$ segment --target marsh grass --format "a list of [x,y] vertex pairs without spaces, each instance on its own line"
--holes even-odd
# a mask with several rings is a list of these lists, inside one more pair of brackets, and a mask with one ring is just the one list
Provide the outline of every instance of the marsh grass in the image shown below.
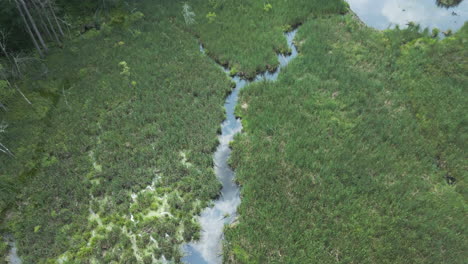
[[[191,2],[198,22],[189,28],[199,37],[209,55],[221,64],[237,69],[239,75],[252,78],[258,73],[268,70],[273,70],[278,66],[277,53],[285,53],[289,52],[283,33],[302,23],[307,17],[322,16],[337,13],[345,13],[348,5],[342,1],[319,1],[297,0],[285,1],[281,0],[263,1],[246,0],[238,1],[227,0],[213,1],[196,0]],[[211,18],[206,18],[206,14],[216,14]]]
[[[212,169],[212,151],[217,144],[216,134],[223,117],[222,103],[232,85],[223,72],[199,52],[197,40],[170,22],[166,7],[147,2],[135,7],[146,14],[134,12],[125,17],[121,25],[115,25],[105,30],[90,32],[65,44],[64,50],[54,50],[44,62],[50,71],[47,78],[36,79],[28,78],[18,84],[31,101],[32,105],[13,98],[7,102],[11,111],[2,114],[2,119],[10,125],[4,138],[17,158],[1,157],[1,177],[25,186],[19,195],[5,202],[10,203],[17,201],[17,211],[9,226],[18,242],[19,253],[25,263],[44,263],[59,258],[76,263],[94,260],[100,263],[147,261],[154,258],[180,259],[178,245],[197,236],[199,229],[193,219],[210,200],[217,196],[220,186]],[[131,194],[140,192],[153,182],[155,178],[159,179],[150,196],[138,196],[136,203],[132,202]],[[102,226],[90,217],[90,208],[101,218]],[[193,165],[188,167],[181,163],[180,151],[186,152],[185,161]],[[168,214],[148,214],[159,209],[168,211]],[[167,202],[161,203],[159,197],[171,197]],[[150,235],[157,242],[148,243]],[[131,213],[136,221],[130,221]]]
[[296,42],[300,44],[300,55],[283,70],[277,82],[262,82],[247,87],[242,91],[239,105],[249,105],[236,111],[242,118],[245,133],[236,138],[231,162],[235,168],[238,182],[242,185],[242,202],[239,208],[239,222],[226,230],[225,261],[231,263],[462,263],[466,258],[466,169],[466,114],[468,78],[466,72],[466,49],[467,25],[453,37],[440,41],[433,39],[415,27],[404,30],[375,31],[363,26],[350,15],[309,20],[299,30]]
[[41,75],[42,64],[34,65],[35,71],[18,85],[32,103],[12,97],[5,101],[10,111],[1,113],[9,128],[2,138],[15,155],[16,159],[0,156],[0,185],[10,193],[2,192],[2,204],[17,208],[6,226],[15,236],[24,263],[42,263],[64,260],[74,263],[93,261],[104,263],[150,263],[163,257],[176,260],[180,259],[179,244],[199,237],[200,227],[193,218],[218,194],[220,186],[212,170],[212,154],[217,144],[216,135],[224,115],[222,105],[232,85],[223,72],[199,51],[198,37],[211,57],[247,78],[259,71],[276,68],[278,52],[289,52],[282,33],[303,22],[296,41],[301,53],[281,74],[277,83],[261,82],[245,88],[237,110],[246,132],[236,137],[231,163],[242,186],[242,202],[237,223],[226,230],[225,261],[236,263],[329,263],[333,262],[382,263],[463,263],[466,247],[466,182],[466,145],[466,43],[467,26],[454,36],[438,42],[416,28],[378,32],[364,27],[350,15],[341,16],[348,8],[343,1],[272,0],[267,2],[250,0],[190,1],[192,23],[185,23],[182,1],[139,1],[133,13],[115,12],[111,22],[66,43],[64,50],[54,50],[42,63],[48,67],[48,77]]

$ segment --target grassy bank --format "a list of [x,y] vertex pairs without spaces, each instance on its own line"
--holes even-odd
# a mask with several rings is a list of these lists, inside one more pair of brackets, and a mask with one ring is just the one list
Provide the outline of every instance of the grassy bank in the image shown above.
[[419,33],[417,28],[378,32],[362,26],[350,15],[308,20],[299,30],[297,40],[301,54],[283,71],[277,83],[265,82],[246,87],[241,96],[238,113],[243,118],[244,132],[235,140],[232,162],[242,187],[242,201],[239,211],[239,221],[226,231],[225,262],[233,263],[464,263],[466,256],[466,114],[468,78],[466,69],[468,25],[453,37],[438,41]]
[[219,192],[219,186],[212,169],[212,153],[217,144],[216,134],[223,117],[222,104],[231,84],[222,71],[200,52],[195,38],[184,30],[170,22],[171,5],[142,2],[132,13],[118,15],[99,31],[91,31],[65,44],[64,50],[55,50],[46,58],[47,76],[30,76],[17,85],[33,104],[13,98],[8,103],[9,111],[1,115],[8,127],[2,142],[9,146],[16,158],[1,156],[1,178],[12,183],[11,193],[15,193],[15,188],[21,186],[22,190],[18,196],[12,196],[18,209],[8,216],[7,227],[15,235],[20,255],[25,263],[48,263],[58,259],[66,260],[70,263],[149,263],[164,256],[176,260],[180,257],[178,245],[197,236],[199,227],[193,217]]
[[233,69],[233,73],[237,73],[247,78],[251,78],[267,69],[272,70],[278,66],[277,53],[288,53],[287,43],[283,36],[284,32],[301,23],[308,17],[321,16],[329,14],[346,12],[347,5],[341,1],[317,1],[295,0],[285,1],[281,0],[263,1],[254,1],[250,0],[234,1],[230,0],[216,1],[195,0],[190,2],[196,15],[193,31],[205,45],[208,54],[221,64],[226,65]]

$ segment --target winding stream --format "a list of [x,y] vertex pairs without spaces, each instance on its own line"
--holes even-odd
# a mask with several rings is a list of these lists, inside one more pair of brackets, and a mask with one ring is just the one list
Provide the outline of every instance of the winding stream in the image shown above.
[[[264,80],[275,81],[283,67],[287,65],[291,59],[297,56],[297,50],[293,43],[294,37],[298,29],[285,34],[289,48],[293,51],[290,55],[277,55],[280,65],[275,72],[265,72],[257,75],[253,81],[242,80],[238,75],[232,78],[237,85],[225,101],[226,118],[221,125],[223,131],[219,137],[220,144],[214,155],[215,172],[223,187],[219,198],[214,202],[214,206],[205,209],[199,218],[202,230],[201,240],[187,244],[183,248],[186,254],[182,262],[195,264],[210,263],[222,263],[222,251],[223,229],[225,225],[230,224],[236,219],[237,208],[240,203],[240,194],[239,187],[234,182],[235,174],[229,166],[228,161],[231,151],[229,143],[237,133],[241,132],[242,128],[241,122],[234,113],[238,100],[239,91],[245,86],[253,82]],[[468,18],[468,1],[456,0],[454,6],[443,6],[437,0],[384,0],[380,1],[364,0],[346,0],[350,5],[351,9],[358,15],[361,20],[369,26],[380,30],[397,26],[404,27],[411,21],[421,25],[421,27],[437,28],[443,31],[451,29],[455,31],[459,29]],[[223,68],[228,75],[229,69]],[[205,53],[201,45],[200,52]]]
[[[236,218],[237,207],[240,203],[240,190],[238,185],[234,183],[235,174],[233,170],[229,167],[228,162],[231,152],[229,146],[229,142],[233,140],[234,136],[242,130],[242,125],[240,119],[236,117],[234,112],[238,101],[239,92],[242,88],[251,83],[266,80],[272,81],[276,80],[282,68],[286,66],[298,54],[297,49],[293,43],[294,37],[298,29],[285,34],[289,48],[291,49],[291,54],[287,55],[279,54],[278,58],[280,65],[274,72],[265,72],[257,75],[253,81],[244,80],[238,76],[232,78],[236,85],[231,93],[225,100],[226,118],[221,125],[222,130],[219,139],[220,144],[214,154],[215,174],[222,184],[221,196],[214,202],[214,206],[206,208],[201,214],[199,218],[202,231],[200,240],[184,245],[185,256],[182,262],[194,264],[209,263],[222,263],[222,251],[223,229],[226,224],[231,224]],[[226,73],[229,74],[229,69],[223,68]],[[201,52],[205,53],[202,45]]]

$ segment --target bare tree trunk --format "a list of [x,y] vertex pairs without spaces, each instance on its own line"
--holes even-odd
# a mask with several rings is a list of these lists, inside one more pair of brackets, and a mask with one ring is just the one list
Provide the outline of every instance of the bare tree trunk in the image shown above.
[[54,26],[53,25],[50,19],[47,11],[44,7],[44,4],[41,2],[39,2],[39,6],[40,5],[43,12],[44,13],[50,27],[56,40],[59,45],[61,45],[61,42],[59,37],[58,36]]
[[70,105],[69,106],[68,101],[63,87],[62,86],[62,91],[65,101],[66,105],[70,108],[68,109],[72,109]]
[[0,151],[11,156],[11,157],[15,157],[13,153],[5,146],[1,143],[0,144]]
[[[13,73],[13,66],[17,64],[14,61],[14,59],[12,60],[10,55],[7,53],[6,48],[4,44],[0,43],[0,47],[2,50],[5,56],[8,60],[10,63],[12,71],[12,75]],[[17,69],[18,71],[18,68]]]
[[25,2],[22,0],[16,0],[20,2],[23,7],[26,14],[31,23],[33,29],[37,36],[39,40],[39,41],[43,47],[45,52],[47,53],[48,49],[47,46],[44,41],[41,34],[38,29],[33,18],[32,17]]
[[18,58],[19,56],[18,54],[15,58],[14,56],[13,59],[15,64],[16,70],[17,68],[17,73],[19,77],[22,77],[22,73],[18,63],[17,56]]
[[69,38],[71,38],[71,34],[70,29],[71,24],[70,24],[66,21],[62,19],[59,19],[66,27]]
[[49,29],[45,22],[41,16],[42,15],[38,15],[40,16],[40,20],[41,28],[44,29],[45,32],[47,36],[50,41],[53,41],[54,37],[53,38],[52,34]]
[[22,96],[28,104],[32,105],[31,101],[26,97],[16,85],[15,83],[15,87],[16,89]]
[[40,22],[42,27],[46,33],[49,40],[53,40],[54,39],[50,31],[42,18],[40,18]]
[[[31,2],[33,5],[35,10],[38,15],[42,27],[51,41],[52,39],[53,41],[53,36],[44,20],[44,16],[46,16],[46,15],[37,5],[35,0],[31,0]],[[56,38],[57,42],[59,42],[58,39],[57,40]]]
[[23,12],[20,5],[18,1],[16,0],[16,5],[22,19],[25,24],[27,30],[32,40],[34,45],[36,48],[38,52],[41,57],[44,57],[42,50],[38,44],[33,33],[30,28],[29,24],[28,24]]
[[4,109],[4,111],[8,111],[8,109],[4,106],[6,105],[3,105],[0,101],[0,108]]
[[12,60],[6,49],[7,38],[6,34],[2,31],[0,31],[0,37],[1,35],[0,44],[0,48],[10,63],[11,64],[13,64]]
[[64,36],[64,34],[59,22],[55,14],[55,12],[52,6],[51,1],[52,0],[46,0],[47,3],[56,23],[58,28],[61,35]]
[[11,60],[7,52],[6,51],[5,47],[4,47],[3,43],[0,43],[0,49],[1,47],[3,54],[4,52],[5,57],[7,57],[11,64]]

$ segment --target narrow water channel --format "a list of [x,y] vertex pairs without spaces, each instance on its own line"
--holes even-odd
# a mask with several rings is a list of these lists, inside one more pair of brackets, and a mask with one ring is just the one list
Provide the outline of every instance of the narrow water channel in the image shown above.
[[16,244],[13,237],[10,235],[5,235],[6,241],[10,249],[10,250],[7,257],[7,263],[12,264],[22,264],[22,262],[18,255],[17,250]]
[[[278,58],[280,65],[274,72],[265,72],[257,75],[253,81],[244,80],[238,76],[232,78],[236,85],[232,92],[226,99],[224,106],[226,110],[226,118],[221,125],[222,130],[219,139],[220,143],[213,157],[215,166],[215,174],[222,184],[221,196],[214,202],[214,206],[205,209],[199,218],[202,231],[200,240],[195,242],[184,245],[185,256],[182,262],[193,264],[199,264],[206,263],[210,264],[222,262],[222,251],[223,229],[226,224],[230,224],[236,219],[237,206],[241,203],[239,186],[234,182],[235,174],[233,170],[229,167],[228,162],[231,152],[229,146],[229,142],[233,140],[234,136],[242,130],[242,125],[240,119],[236,117],[234,113],[238,100],[239,92],[242,88],[251,83],[266,80],[272,81],[276,80],[282,68],[286,66],[298,54],[297,49],[293,43],[294,37],[298,29],[285,34],[289,48],[291,49],[291,54],[287,55],[279,54]],[[227,75],[230,69],[223,68]],[[205,53],[202,45],[201,52]]]

